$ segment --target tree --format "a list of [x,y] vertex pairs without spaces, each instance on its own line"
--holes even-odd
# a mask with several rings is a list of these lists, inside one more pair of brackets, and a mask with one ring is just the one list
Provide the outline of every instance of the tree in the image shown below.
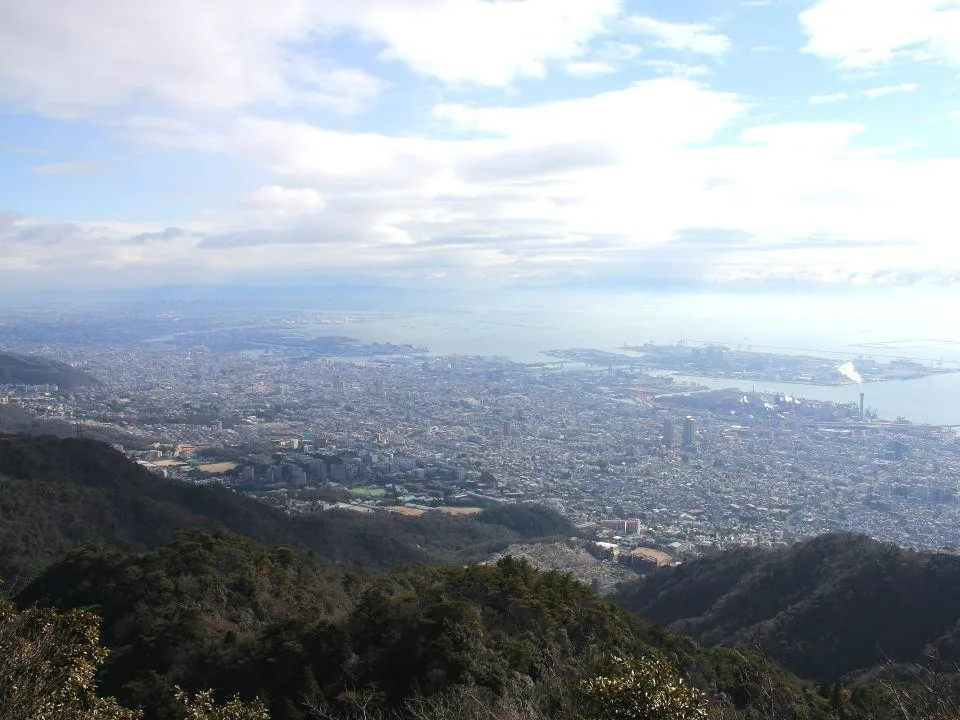
[[701,720],[709,717],[706,698],[700,691],[684,683],[676,670],[661,653],[651,652],[641,659],[625,658],[613,658],[611,672],[582,681],[580,689],[585,720]]
[[94,691],[94,674],[108,653],[99,644],[99,622],[96,616],[81,609],[62,614],[48,608],[33,608],[20,612],[9,602],[0,599],[0,718],[12,720],[134,720],[140,713],[122,708],[111,698],[99,698]]
[[[0,716],[5,720],[138,720],[142,713],[119,706],[115,699],[99,697],[95,692],[94,675],[109,653],[99,643],[99,617],[79,608],[62,614],[51,608],[34,607],[21,611],[7,601],[0,598]],[[236,698],[221,706],[214,703],[210,691],[189,695],[177,689],[176,698],[186,720],[270,720],[263,703],[246,704]]]
[[257,701],[249,705],[235,698],[224,705],[218,706],[213,700],[211,691],[204,691],[191,696],[178,688],[176,692],[176,701],[183,707],[185,714],[185,720],[269,720],[269,714],[262,702]]

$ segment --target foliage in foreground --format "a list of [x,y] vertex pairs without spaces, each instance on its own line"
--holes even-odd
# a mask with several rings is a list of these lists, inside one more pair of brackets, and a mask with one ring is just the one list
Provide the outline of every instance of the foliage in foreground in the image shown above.
[[581,696],[585,711],[584,716],[586,720],[706,720],[709,716],[706,697],[700,691],[685,684],[677,671],[660,653],[651,652],[642,659],[616,658],[612,662],[614,672],[594,677],[581,682]]
[[[814,685],[787,672],[757,653],[725,647],[702,648],[689,639],[674,636],[602,599],[568,575],[538,571],[522,560],[507,557],[495,565],[408,567],[378,578],[314,564],[289,548],[267,548],[241,537],[194,532],[159,550],[133,555],[94,549],[75,551],[16,596],[22,610],[3,605],[0,716],[6,720],[139,717],[120,706],[143,709],[143,720],[265,720],[267,711],[273,720],[575,720],[684,720],[710,717],[719,720],[928,720],[941,717],[959,688],[941,684],[931,693],[924,678],[896,676],[886,688],[883,678]],[[106,661],[98,640],[98,618],[83,610],[93,607],[102,619],[102,641],[111,651]]]
[[19,612],[9,603],[0,599],[0,716],[7,720],[70,720],[84,718],[108,720],[133,720],[138,713],[119,707],[114,700],[99,698],[94,691],[94,675],[108,653],[99,644],[99,628],[97,616],[79,609],[62,614],[48,608],[34,608]]
[[[0,598],[0,716],[5,720],[136,720],[141,717],[141,712],[121,707],[113,698],[99,697],[95,691],[95,674],[109,652],[99,644],[99,620],[93,613],[78,609],[63,613],[47,608],[34,607],[21,612],[8,602]],[[223,705],[214,704],[210,691],[192,695],[179,691],[175,695],[185,720],[269,720],[269,715],[261,702],[248,704],[235,699]]]

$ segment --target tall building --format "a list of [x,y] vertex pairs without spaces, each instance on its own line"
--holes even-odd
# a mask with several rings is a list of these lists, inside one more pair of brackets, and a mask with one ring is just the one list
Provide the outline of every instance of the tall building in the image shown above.
[[663,424],[662,438],[662,442],[665,447],[673,447],[676,443],[677,430],[676,427],[671,419],[666,419]]
[[683,432],[683,445],[685,448],[692,449],[696,447],[697,443],[696,419],[692,416],[688,416],[684,419]]

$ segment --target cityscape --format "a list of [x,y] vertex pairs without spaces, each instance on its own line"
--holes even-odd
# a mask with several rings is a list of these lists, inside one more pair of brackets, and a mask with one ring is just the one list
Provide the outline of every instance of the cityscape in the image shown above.
[[[664,354],[628,356],[581,349],[549,352],[555,361],[527,365],[496,357],[429,355],[426,348],[386,343],[360,343],[341,336],[291,333],[297,322],[262,321],[252,328],[198,320],[195,328],[155,339],[156,326],[115,321],[116,345],[107,344],[93,332],[76,332],[85,341],[70,343],[61,318],[53,324],[31,324],[34,335],[14,346],[15,322],[3,329],[10,349],[53,356],[98,376],[100,385],[63,390],[51,385],[0,386],[0,402],[43,419],[70,423],[78,434],[107,431],[125,453],[159,475],[192,483],[220,483],[296,514],[327,511],[471,514],[500,503],[537,503],[557,510],[630,565],[663,565],[734,546],[777,546],[824,532],[851,531],[914,548],[936,549],[960,545],[960,443],[953,428],[879,420],[861,403],[837,404],[779,394],[705,388],[662,372]],[[692,358],[722,357],[722,349],[686,348]],[[36,342],[43,331],[61,337],[57,344]]]

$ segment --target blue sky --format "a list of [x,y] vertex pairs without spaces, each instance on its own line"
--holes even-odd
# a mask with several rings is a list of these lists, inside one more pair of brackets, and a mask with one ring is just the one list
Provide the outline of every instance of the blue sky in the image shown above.
[[0,0],[0,284],[9,289],[113,287],[199,282],[248,282],[289,278],[458,287],[571,283],[642,285],[662,280],[726,284],[790,282],[842,285],[955,281],[960,275],[954,190],[960,176],[960,0],[350,0],[204,0],[88,0],[82,3]]

